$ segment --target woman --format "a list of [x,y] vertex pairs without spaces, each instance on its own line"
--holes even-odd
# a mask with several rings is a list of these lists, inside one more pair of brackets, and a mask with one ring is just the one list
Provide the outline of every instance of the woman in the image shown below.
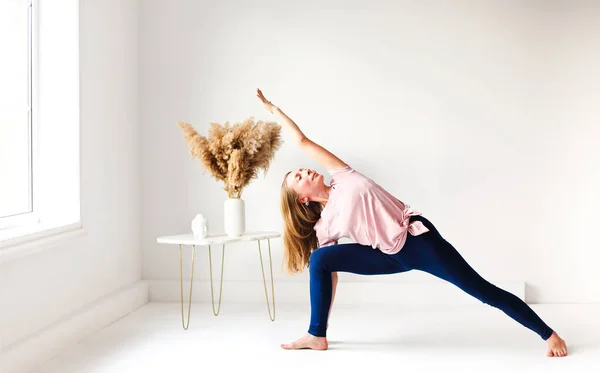
[[[277,107],[265,98],[261,91],[257,89],[257,95],[268,111],[276,115],[284,124],[298,145],[331,173],[331,185],[324,184],[322,175],[311,169],[301,168],[287,173],[282,184],[281,207],[284,223],[284,251],[287,268],[292,273],[301,271],[308,266],[310,274],[311,317],[308,334],[291,343],[281,345],[285,349],[307,349],[327,350],[326,328],[337,283],[337,272],[347,272],[366,275],[392,274],[413,270],[423,271],[450,282],[481,301],[501,310],[515,320],[536,333],[548,343],[547,356],[567,356],[567,348],[563,339],[540,319],[530,307],[516,296],[491,284],[482,278],[440,234],[432,223],[418,212],[397,199],[373,181],[352,168],[324,148],[307,138],[293,121]],[[342,237],[350,237],[355,243],[337,245],[337,240]]]

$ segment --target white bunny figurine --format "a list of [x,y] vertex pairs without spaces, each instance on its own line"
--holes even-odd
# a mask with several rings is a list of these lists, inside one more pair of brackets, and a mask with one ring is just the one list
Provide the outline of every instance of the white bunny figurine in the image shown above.
[[204,238],[208,236],[208,220],[201,214],[197,214],[195,218],[193,220],[191,225],[192,231],[194,235],[195,238]]

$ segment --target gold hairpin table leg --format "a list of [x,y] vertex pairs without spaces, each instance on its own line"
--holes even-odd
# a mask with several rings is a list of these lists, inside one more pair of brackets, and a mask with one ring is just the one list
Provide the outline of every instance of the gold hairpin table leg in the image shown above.
[[182,325],[184,330],[188,330],[191,312],[192,291],[194,271],[195,251],[195,245],[193,246],[192,255],[191,279],[190,282],[190,292],[189,296],[188,311],[187,324],[186,326],[184,314],[183,299],[183,277],[182,272],[183,274],[182,244],[179,245],[180,251],[180,278],[181,300],[181,305]]
[[271,285],[271,298],[273,307],[273,311],[271,314],[271,307],[270,307],[265,276],[264,272],[264,268],[261,248],[260,244],[260,240],[257,240],[260,259],[265,293],[267,306],[269,314],[269,318],[273,321],[275,320],[275,304],[274,289],[273,272],[271,250],[270,239],[268,239],[268,246],[270,267]]
[[218,302],[218,307],[215,311],[215,304],[213,290],[213,283],[212,266],[212,262],[211,247],[209,244],[209,266],[210,276],[211,290],[211,294],[213,313],[217,317],[220,311],[222,295],[223,281],[224,257],[225,244],[223,244],[222,247],[221,273],[220,280],[220,286]]

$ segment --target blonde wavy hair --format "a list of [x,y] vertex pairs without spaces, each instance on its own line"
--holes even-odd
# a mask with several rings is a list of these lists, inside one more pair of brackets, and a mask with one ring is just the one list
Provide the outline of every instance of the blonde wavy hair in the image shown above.
[[318,241],[314,227],[316,223],[320,218],[323,207],[319,202],[309,202],[308,207],[299,201],[299,195],[292,189],[288,187],[286,181],[291,171],[285,174],[281,188],[281,211],[284,223],[283,232],[284,258],[284,264],[288,273],[292,274],[303,271],[308,265],[311,253],[319,247]]

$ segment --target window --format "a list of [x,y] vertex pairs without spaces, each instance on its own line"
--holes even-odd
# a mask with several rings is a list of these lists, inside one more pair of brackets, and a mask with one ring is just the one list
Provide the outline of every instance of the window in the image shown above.
[[29,0],[0,0],[0,49],[2,57],[0,61],[0,118],[0,230],[35,220],[33,184],[33,140],[34,136],[32,123],[33,61],[33,36],[32,5]]
[[10,251],[3,251],[8,247],[14,252],[19,244],[80,228],[79,119],[79,0],[44,1],[36,0],[0,0],[0,259]]

